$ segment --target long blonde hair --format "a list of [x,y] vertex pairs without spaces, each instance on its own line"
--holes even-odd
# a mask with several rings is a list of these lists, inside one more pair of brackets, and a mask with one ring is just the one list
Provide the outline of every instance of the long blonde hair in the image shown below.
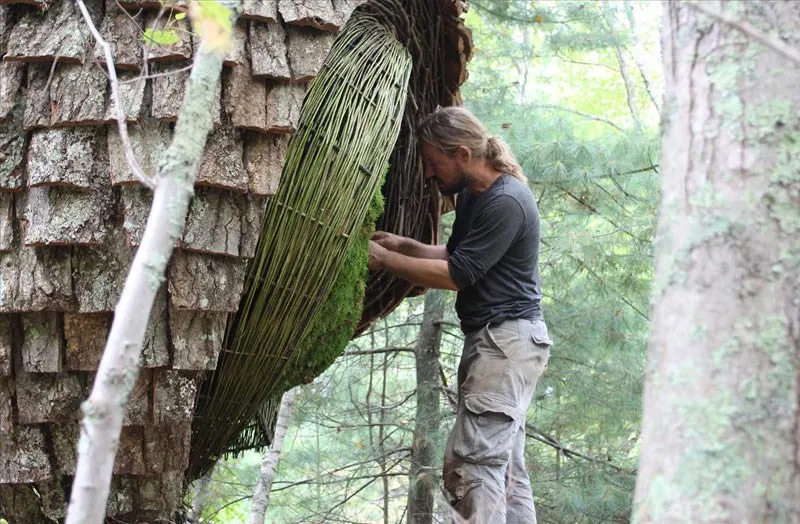
[[473,156],[479,158],[486,158],[492,167],[496,170],[510,174],[527,185],[527,180],[519,164],[508,146],[500,137],[488,135],[484,126],[471,112],[460,106],[451,106],[444,108],[438,107],[435,111],[422,119],[418,127],[418,131],[420,140],[434,144],[441,148],[444,153],[452,154],[461,146],[467,147]]

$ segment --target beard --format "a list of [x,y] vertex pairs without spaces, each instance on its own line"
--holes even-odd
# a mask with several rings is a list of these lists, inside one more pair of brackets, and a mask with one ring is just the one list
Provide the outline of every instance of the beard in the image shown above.
[[463,188],[467,187],[468,181],[467,175],[463,173],[459,173],[459,177],[457,181],[446,186],[439,178],[435,179],[437,187],[441,195],[446,196],[452,196],[458,194]]

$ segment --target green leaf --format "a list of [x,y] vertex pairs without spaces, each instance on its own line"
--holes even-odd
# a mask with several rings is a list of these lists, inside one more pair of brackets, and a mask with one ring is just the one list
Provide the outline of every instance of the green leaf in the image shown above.
[[181,20],[185,18],[186,17],[186,13],[179,13],[175,15],[175,19],[177,20]]
[[147,29],[143,36],[144,43],[153,43],[159,45],[173,45],[180,41],[180,39],[176,31],[171,29]]

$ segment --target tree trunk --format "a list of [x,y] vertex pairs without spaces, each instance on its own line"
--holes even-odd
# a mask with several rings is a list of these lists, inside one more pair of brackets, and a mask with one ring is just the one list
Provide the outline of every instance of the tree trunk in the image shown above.
[[[66,524],[100,524],[104,520],[112,473],[127,403],[139,373],[141,349],[150,313],[156,294],[164,280],[166,267],[183,227],[196,176],[208,134],[212,127],[213,94],[219,81],[225,49],[202,44],[196,54],[185,98],[177,121],[173,140],[159,164],[156,189],[145,232],[126,279],[89,399],[82,404],[83,414],[76,472],[73,483]],[[233,16],[233,24],[239,11],[237,1]]]
[[[800,4],[793,2],[669,3],[665,6],[662,35],[666,82],[664,112],[661,202],[656,247],[656,271],[644,406],[641,460],[636,489],[634,517],[637,522],[677,523],[740,522],[800,522],[800,424],[798,374],[800,355],[800,123],[800,66],[775,50],[785,46],[800,49]],[[744,23],[724,23],[703,13],[713,8]]]
[[434,508],[434,495],[438,482],[440,463],[437,445],[440,419],[439,355],[442,332],[441,327],[444,311],[446,295],[444,291],[432,289],[427,292],[424,305],[423,321],[416,350],[416,388],[417,406],[409,481],[408,512],[408,524],[432,524]]
[[[382,483],[383,497],[383,518],[384,524],[389,524],[390,520],[389,511],[390,500],[389,483],[385,445],[385,438],[386,402],[387,376],[389,365],[389,353],[383,353],[382,375],[381,396],[381,402],[379,414],[378,441],[379,464]],[[388,329],[386,329],[386,338],[388,341]]]
[[284,438],[287,431],[290,419],[294,406],[298,389],[294,388],[283,394],[278,413],[273,440],[265,453],[257,485],[253,497],[249,524],[263,524],[269,504],[271,488],[277,469],[278,462],[283,445]]

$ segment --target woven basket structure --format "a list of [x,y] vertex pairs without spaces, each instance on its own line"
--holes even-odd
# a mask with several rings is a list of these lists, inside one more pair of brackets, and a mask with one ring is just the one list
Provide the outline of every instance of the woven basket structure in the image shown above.
[[279,378],[326,300],[362,224],[374,194],[380,189],[390,156],[400,131],[412,63],[410,54],[383,22],[367,12],[355,12],[336,40],[318,76],[311,84],[302,107],[298,128],[290,144],[277,194],[268,201],[259,244],[248,274],[243,301],[226,337],[227,341],[216,370],[205,384],[206,396],[200,399],[193,437],[193,456],[190,471],[202,471],[225,452],[270,398],[283,392],[275,391]]
[[[385,208],[375,228],[411,238],[427,244],[435,244],[438,240],[439,220],[441,213],[452,208],[452,198],[442,199],[435,187],[425,180],[423,163],[416,132],[417,123],[438,106],[448,106],[461,103],[458,88],[467,78],[466,64],[472,53],[471,34],[459,17],[463,6],[461,0],[373,0],[365,5],[364,9],[376,15],[392,26],[413,57],[413,67],[409,85],[409,99],[403,119],[400,136],[390,159],[391,168],[383,189]],[[414,285],[387,272],[372,272],[369,276],[361,322],[356,331],[361,333],[374,319],[386,316],[406,297],[423,291]]]

